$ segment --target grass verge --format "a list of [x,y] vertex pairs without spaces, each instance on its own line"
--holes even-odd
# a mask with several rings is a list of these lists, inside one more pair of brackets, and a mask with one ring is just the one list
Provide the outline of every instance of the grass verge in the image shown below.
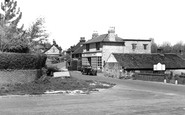
[[116,84],[112,84],[103,82],[99,82],[91,80],[86,81],[77,79],[72,77],[70,78],[64,78],[66,79],[58,78],[47,77],[43,80],[40,79],[33,82],[22,84],[19,83],[15,84],[10,84],[2,85],[0,89],[0,95],[27,95],[25,94],[32,95],[39,95],[43,94],[47,91],[68,90],[82,90],[88,92],[96,90],[98,88],[110,88],[114,86]]

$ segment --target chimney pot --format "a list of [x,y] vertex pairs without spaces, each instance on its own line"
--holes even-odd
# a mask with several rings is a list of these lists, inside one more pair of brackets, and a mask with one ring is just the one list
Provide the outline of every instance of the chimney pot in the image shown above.
[[93,31],[92,38],[92,39],[98,37],[98,32],[97,31]]
[[108,37],[109,41],[116,41],[115,38],[116,37],[115,32],[115,27],[110,27],[108,31]]

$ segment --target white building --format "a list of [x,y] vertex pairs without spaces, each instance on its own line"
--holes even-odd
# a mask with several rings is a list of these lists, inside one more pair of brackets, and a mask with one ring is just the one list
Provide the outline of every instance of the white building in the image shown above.
[[113,27],[109,29],[107,34],[98,35],[98,33],[93,33],[92,37],[93,38],[84,43],[85,47],[83,50],[82,57],[82,65],[89,65],[99,70],[102,70],[108,58],[111,53],[151,53],[151,40],[149,39],[125,39],[118,37],[115,33],[115,28]]

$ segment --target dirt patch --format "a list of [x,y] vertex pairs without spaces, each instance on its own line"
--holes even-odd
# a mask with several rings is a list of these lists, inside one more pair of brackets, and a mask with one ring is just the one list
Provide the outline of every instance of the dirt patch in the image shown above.
[[80,80],[72,77],[70,78],[63,79],[59,77],[59,78],[48,77],[43,80],[37,80],[33,82],[21,84],[8,84],[1,86],[0,91],[0,95],[38,95],[43,94],[48,91],[68,90],[72,91],[73,90],[80,90],[85,92],[88,93],[91,91],[98,91],[95,89],[100,88],[110,88],[114,86],[116,84],[105,83],[107,82],[101,82],[90,80]]

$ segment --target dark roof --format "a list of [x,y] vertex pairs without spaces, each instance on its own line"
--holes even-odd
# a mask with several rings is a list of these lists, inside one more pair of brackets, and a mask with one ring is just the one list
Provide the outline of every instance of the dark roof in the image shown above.
[[83,42],[78,42],[75,46],[71,48],[71,51],[74,52],[75,51],[79,48],[85,43]]
[[127,54],[113,53],[113,54],[115,57],[119,64],[127,69],[153,69],[153,65],[159,63],[164,64],[166,65],[166,69],[185,69],[185,60],[179,57],[178,55],[174,54]]
[[82,54],[83,52],[83,50],[85,46],[82,46],[80,47],[73,52],[73,54]]
[[152,41],[149,39],[123,39],[119,37],[116,35],[115,37],[115,41],[109,41],[108,36],[108,34],[101,34],[103,35],[99,35],[99,36],[89,40],[84,44],[86,44],[100,42],[118,42],[131,41]]
[[[92,43],[101,42],[111,42],[113,41],[109,41],[108,36],[108,34],[101,34],[103,35],[99,35],[99,36],[89,40],[84,44]],[[117,36],[115,38],[115,42],[123,42],[123,39]]]
[[49,47],[49,48],[44,51],[44,53],[48,51],[49,50],[54,46],[60,51],[62,51],[62,48],[57,45],[58,44],[54,44]]

